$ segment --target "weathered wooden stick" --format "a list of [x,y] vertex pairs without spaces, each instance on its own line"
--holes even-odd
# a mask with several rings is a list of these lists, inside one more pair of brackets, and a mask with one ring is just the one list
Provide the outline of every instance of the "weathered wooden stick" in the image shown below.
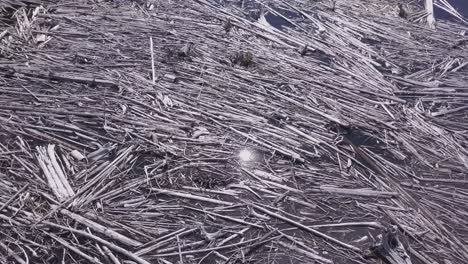
[[20,195],[21,195],[21,193],[29,187],[29,183],[28,183],[25,185],[13,195],[13,196],[0,206],[0,212],[4,209]]
[[358,248],[354,246],[345,243],[341,241],[327,235],[309,227],[300,223],[278,214],[270,211],[258,205],[253,205],[255,209],[261,211],[266,214],[281,220],[313,234],[317,236],[335,243],[341,246],[352,250],[357,252],[361,252],[362,251]]
[[194,195],[186,193],[177,192],[177,191],[161,189],[157,188],[151,188],[151,190],[159,193],[182,198],[195,200],[223,205],[231,206],[233,203],[205,197],[201,196]]
[[152,74],[152,81],[153,85],[155,84],[156,80],[155,66],[154,57],[153,43],[153,39],[154,38],[150,37],[150,46],[151,58]]
[[435,20],[434,13],[433,0],[425,0],[425,8],[428,14],[427,19],[427,21],[429,28],[434,29],[435,27]]
[[260,225],[248,222],[232,217],[219,214],[212,212],[207,211],[198,209],[196,208],[185,206],[183,207],[198,212],[204,213],[218,217],[226,220],[241,224],[253,226],[259,228],[264,228]]
[[329,193],[347,195],[361,196],[364,197],[386,198],[391,198],[398,197],[400,193],[396,192],[393,192],[379,191],[363,189],[350,189],[340,188],[328,186],[322,186],[318,189],[322,192],[327,193]]
[[0,242],[0,248],[4,250],[2,251],[5,251],[7,255],[12,256],[17,262],[21,264],[26,264],[30,262],[27,262],[16,253],[15,252],[15,251],[10,248],[5,244],[1,241]]
[[[65,209],[60,209],[60,213],[65,215],[73,219],[79,223],[84,225],[97,232],[98,232],[123,244],[134,247],[142,246],[142,243],[136,240],[127,237],[115,231],[110,228],[88,219]],[[57,206],[53,206],[54,209]]]
[[86,254],[80,250],[63,239],[49,232],[45,232],[46,234],[58,242],[62,245],[75,253],[85,259],[91,263],[98,264],[102,264],[102,262],[98,259],[87,254]]
[[106,246],[111,249],[115,251],[128,257],[134,261],[140,264],[150,264],[149,262],[129,251],[121,247],[114,244],[94,235],[88,233],[84,231],[72,228],[57,224],[47,221],[43,221],[43,224],[47,225],[51,227],[60,229],[68,231],[78,235],[86,237]]

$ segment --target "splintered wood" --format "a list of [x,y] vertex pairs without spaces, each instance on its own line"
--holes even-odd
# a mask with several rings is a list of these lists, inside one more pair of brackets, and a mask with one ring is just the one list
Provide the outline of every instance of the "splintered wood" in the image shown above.
[[55,145],[48,145],[47,148],[38,146],[36,147],[37,153],[36,155],[39,166],[42,170],[44,175],[51,190],[59,201],[63,201],[73,196],[74,192],[61,166],[58,162],[56,156],[55,149]]
[[[293,0],[231,1],[207,0],[114,0],[42,1],[34,0],[2,1],[0,10],[0,263],[123,263],[206,264],[274,263],[449,264],[468,263],[468,179],[466,173],[468,166],[468,48],[466,19],[445,1]],[[455,20],[432,23],[438,7],[450,11]]]

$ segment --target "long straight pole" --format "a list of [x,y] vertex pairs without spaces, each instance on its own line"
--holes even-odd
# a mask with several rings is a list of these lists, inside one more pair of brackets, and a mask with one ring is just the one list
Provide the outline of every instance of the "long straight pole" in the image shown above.
[[425,8],[428,14],[427,18],[428,26],[432,29],[436,28],[435,27],[434,9],[433,6],[433,0],[425,0]]

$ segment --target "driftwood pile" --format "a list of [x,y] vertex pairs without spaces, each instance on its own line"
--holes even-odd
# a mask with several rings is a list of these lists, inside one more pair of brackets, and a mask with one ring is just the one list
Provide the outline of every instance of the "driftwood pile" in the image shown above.
[[343,0],[339,1],[247,1],[195,0],[123,1],[82,0],[76,1],[8,1],[0,9],[0,263],[377,263],[468,264],[468,149],[468,27],[461,22],[437,21],[433,30],[427,26],[424,7],[400,1]]

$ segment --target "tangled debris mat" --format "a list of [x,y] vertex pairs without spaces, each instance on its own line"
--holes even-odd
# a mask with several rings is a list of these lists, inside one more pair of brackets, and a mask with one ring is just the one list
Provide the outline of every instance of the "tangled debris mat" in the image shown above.
[[2,1],[0,24],[0,263],[375,263],[468,263],[468,178],[467,125],[468,69],[467,26],[459,21],[438,21],[434,30],[425,23],[426,13],[420,6],[394,1],[251,1],[165,0],[151,2],[82,0],[78,1]]

